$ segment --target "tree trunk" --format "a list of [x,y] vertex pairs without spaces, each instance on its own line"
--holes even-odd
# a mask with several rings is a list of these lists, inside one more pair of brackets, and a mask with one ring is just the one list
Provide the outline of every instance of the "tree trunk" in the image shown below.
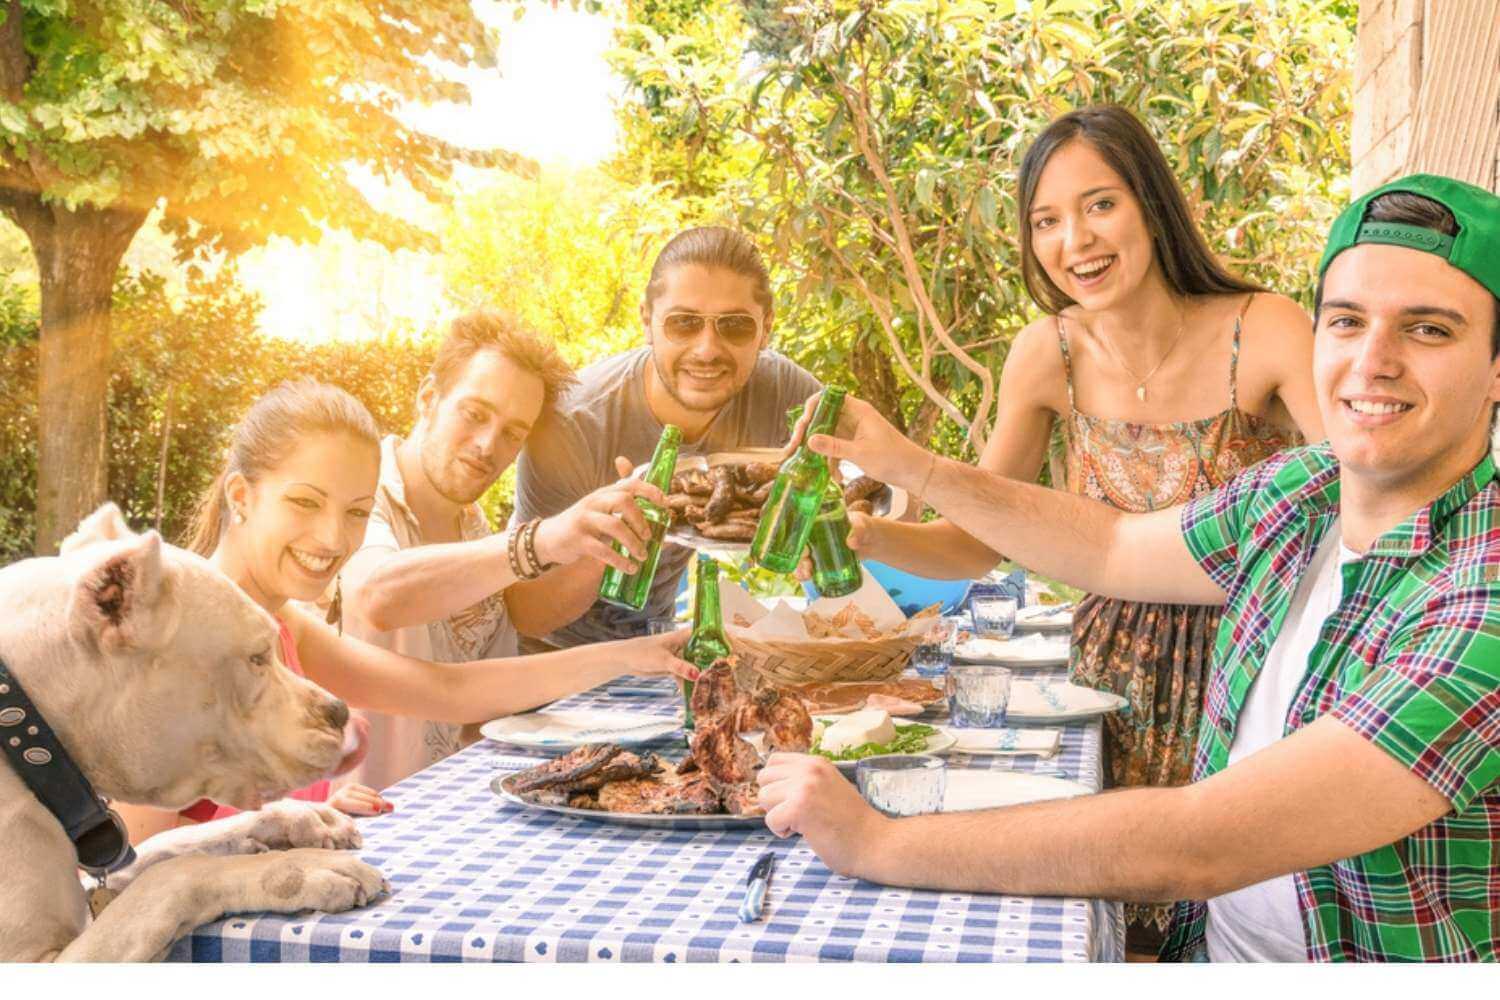
[[164,514],[164,499],[174,406],[173,387],[169,384],[167,388],[158,461],[154,528],[161,533]]
[[60,541],[107,497],[106,417],[110,359],[110,315],[112,287],[122,256],[145,217],[145,212],[84,207],[71,211],[54,204],[34,213],[26,230],[38,263],[41,295],[39,370],[37,529],[36,555],[54,554]]

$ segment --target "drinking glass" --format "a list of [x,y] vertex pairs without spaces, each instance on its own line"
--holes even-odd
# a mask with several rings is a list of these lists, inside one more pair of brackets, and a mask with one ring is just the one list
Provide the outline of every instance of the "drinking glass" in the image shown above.
[[861,794],[871,806],[888,816],[899,817],[941,812],[946,785],[945,762],[938,757],[922,754],[884,756],[862,759],[856,764],[856,784]]
[[951,618],[942,618],[935,621],[913,654],[911,664],[919,675],[925,677],[936,677],[944,675],[951,665],[960,629],[959,621]]
[[1018,603],[1015,598],[984,595],[976,595],[971,598],[970,608],[974,631],[979,637],[995,639],[1009,639],[1014,631]]
[[999,728],[1005,724],[1012,679],[1011,671],[1001,666],[972,664],[955,664],[948,671],[947,687],[951,725],[962,728]]

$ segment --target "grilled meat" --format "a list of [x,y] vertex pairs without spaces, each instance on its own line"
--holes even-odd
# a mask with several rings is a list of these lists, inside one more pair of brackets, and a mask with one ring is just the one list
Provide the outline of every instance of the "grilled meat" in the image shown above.
[[774,480],[780,469],[776,464],[757,462],[743,463],[737,467],[739,480],[742,485],[752,488]]
[[519,773],[511,784],[518,794],[552,786],[560,785],[586,778],[601,769],[622,751],[616,744],[592,744],[577,748],[562,756]]
[[610,782],[653,776],[662,770],[662,764],[654,753],[647,753],[640,757],[630,751],[620,751],[601,768],[583,777],[561,783],[552,787],[571,792],[593,792]]
[[672,493],[688,493],[707,497],[712,491],[713,485],[709,478],[707,471],[703,469],[691,469],[676,474],[670,484]]
[[697,725],[713,721],[722,716],[735,714],[747,698],[740,690],[735,681],[731,664],[728,660],[718,660],[706,670],[702,671],[695,683],[690,705]]
[[665,814],[686,815],[714,814],[720,811],[719,797],[701,774],[686,778],[670,774],[660,778],[641,778],[612,782],[598,792],[599,808],[612,812],[661,815]]
[[747,542],[754,540],[757,524],[751,521],[731,520],[720,524],[704,523],[696,525],[698,532],[706,538],[722,541]]
[[759,753],[738,735],[735,714],[726,714],[705,722],[700,720],[692,738],[692,754],[702,771],[719,787],[743,783],[752,779],[760,764]]
[[724,809],[727,813],[744,816],[753,815],[762,815],[765,811],[759,801],[759,788],[757,783],[752,781],[722,789],[720,795]]
[[765,732],[772,747],[777,750],[792,752],[806,752],[811,746],[813,722],[801,699],[793,695],[784,695],[781,689],[766,687],[745,702],[737,714],[737,728],[742,732],[761,730]]
[[732,466],[718,466],[710,470],[710,478],[713,484],[713,491],[705,507],[705,516],[707,521],[714,524],[722,522],[734,506],[736,498]]
[[[867,706],[869,699],[873,696],[902,701],[925,708],[942,701],[946,693],[928,681],[914,678],[902,678],[884,682],[830,683],[807,685],[789,689],[788,693],[799,697],[809,711],[824,714],[838,714],[854,711]],[[888,701],[881,708],[892,703]]]
[[884,484],[867,476],[860,476],[846,484],[843,491],[846,504],[851,504],[871,498],[883,488]]

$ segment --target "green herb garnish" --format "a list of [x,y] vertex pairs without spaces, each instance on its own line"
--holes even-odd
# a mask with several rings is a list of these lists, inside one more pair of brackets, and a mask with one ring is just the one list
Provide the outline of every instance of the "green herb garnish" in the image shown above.
[[821,749],[821,734],[812,744],[809,752],[836,761],[854,761],[877,755],[921,753],[925,751],[930,737],[937,732],[933,726],[919,724],[896,725],[896,738],[885,744],[869,742],[833,754]]

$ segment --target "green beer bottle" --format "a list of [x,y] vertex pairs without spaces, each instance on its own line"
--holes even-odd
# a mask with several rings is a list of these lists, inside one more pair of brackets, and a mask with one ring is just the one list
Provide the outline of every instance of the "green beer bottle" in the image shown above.
[[857,591],[862,584],[863,573],[857,558],[846,542],[850,528],[842,490],[830,478],[820,510],[809,538],[810,553],[813,565],[813,582],[822,597],[842,597]]
[[[782,464],[763,509],[750,549],[751,558],[758,564],[775,572],[791,573],[800,560],[822,505],[830,474],[826,460],[808,448],[804,439],[795,452]],[[820,398],[807,434],[831,434],[836,427],[846,390],[839,387],[826,387]]]
[[[730,655],[731,649],[723,628],[719,583],[720,566],[713,557],[701,551],[698,555],[692,632],[684,648],[684,658],[702,670],[706,670],[717,660]],[[684,728],[694,728],[691,700],[694,684],[690,681],[683,681],[683,688],[686,707]]]
[[[809,539],[809,548],[814,569],[813,582],[822,597],[841,597],[853,593],[862,585],[863,575],[856,556],[846,543],[850,528],[842,491],[830,475],[819,513]],[[787,411],[788,428],[792,432],[804,409],[801,403]]]
[[[600,599],[610,604],[633,610],[641,610],[646,604],[659,560],[662,541],[670,519],[670,512],[642,498],[636,498],[636,503],[645,517],[651,533],[647,543],[647,553],[634,573],[625,573],[613,567],[606,568],[599,590]],[[664,427],[644,480],[657,487],[664,494],[670,491],[670,483],[675,470],[682,433],[677,426],[668,424]],[[617,543],[614,547],[620,554],[629,556],[629,552]]]

